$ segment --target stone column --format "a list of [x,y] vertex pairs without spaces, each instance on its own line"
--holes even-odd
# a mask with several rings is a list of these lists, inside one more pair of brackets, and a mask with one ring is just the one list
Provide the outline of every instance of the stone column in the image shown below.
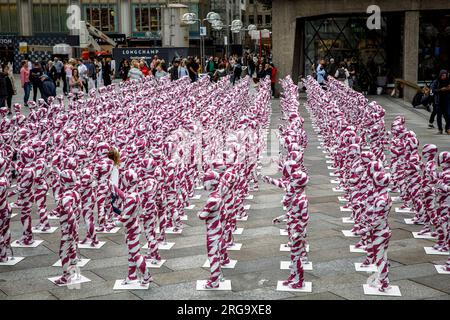
[[[417,83],[418,79],[418,67],[419,45],[419,35],[420,11],[405,11],[404,33],[403,66],[403,78],[408,81],[415,83]],[[411,102],[413,98],[417,91],[415,89],[405,86],[404,91],[404,100]]]
[[120,0],[119,13],[119,32],[126,35],[127,37],[131,36],[131,11],[130,0]]
[[280,0],[276,1],[273,1],[272,14],[272,47],[274,64],[278,70],[278,79],[282,78],[289,74],[292,74],[293,68],[294,45],[295,41],[296,19],[295,12],[289,2]]
[[30,0],[21,0],[17,3],[19,4],[18,9],[18,16],[20,23],[19,27],[20,35],[23,36],[32,36],[32,5]]

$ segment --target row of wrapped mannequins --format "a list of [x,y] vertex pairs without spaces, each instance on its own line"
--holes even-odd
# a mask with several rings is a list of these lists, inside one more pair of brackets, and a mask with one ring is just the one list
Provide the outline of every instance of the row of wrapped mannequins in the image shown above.
[[[354,247],[366,250],[366,257],[361,267],[376,265],[377,273],[370,278],[369,284],[383,292],[390,288],[389,279],[389,264],[387,253],[391,231],[389,227],[388,218],[393,202],[390,193],[399,193],[395,200],[403,203],[401,209],[405,209],[413,215],[413,224],[424,225],[418,235],[428,235],[438,238],[433,248],[439,251],[448,252],[450,243],[449,231],[450,199],[450,152],[446,151],[438,153],[438,148],[432,144],[426,144],[419,152],[419,141],[415,133],[407,129],[404,116],[397,116],[392,123],[390,133],[385,128],[385,110],[375,102],[368,103],[365,97],[333,79],[328,80],[328,90],[323,90],[314,79],[309,78],[304,81],[307,88],[307,109],[321,141],[321,147],[328,157],[334,171],[332,175],[338,178],[338,186],[335,190],[343,193],[342,201],[346,203],[344,207],[351,210],[350,220],[355,222],[351,232],[361,238]],[[450,272],[450,258],[443,268]]]
[[[236,219],[247,216],[243,203],[249,192],[258,189],[261,155],[265,147],[264,135],[268,129],[270,116],[270,80],[263,81],[255,92],[249,91],[251,80],[247,77],[232,87],[227,77],[214,84],[205,77],[194,83],[184,79],[172,82],[168,77],[157,80],[148,78],[112,85],[84,93],[70,94],[67,103],[63,97],[49,98],[48,102],[29,103],[30,111],[26,117],[19,104],[14,105],[15,114],[11,119],[6,116],[7,110],[0,110],[0,263],[13,259],[12,242],[29,247],[35,242],[33,230],[45,231],[50,229],[49,219],[59,219],[61,235],[59,254],[63,273],[54,283],[64,286],[73,280],[71,269],[80,261],[79,244],[95,247],[99,243],[98,234],[120,226],[125,228],[125,241],[128,252],[128,272],[123,284],[135,282],[146,285],[153,280],[147,264],[157,264],[162,260],[157,246],[166,243],[166,230],[180,231],[183,227],[182,219],[196,188],[202,187],[211,192],[204,208],[197,216],[206,223],[206,245],[212,273],[204,288],[217,288],[223,277],[220,266],[229,263],[227,248],[233,245],[233,232],[236,227]],[[11,197],[16,197],[15,206],[19,209],[23,235],[17,240],[11,239]],[[142,255],[139,241],[142,233],[148,242],[148,249]],[[48,210],[47,195],[54,199],[56,206],[54,210]],[[34,204],[37,208],[38,220],[31,218]],[[86,230],[84,238],[79,232],[82,225]]]

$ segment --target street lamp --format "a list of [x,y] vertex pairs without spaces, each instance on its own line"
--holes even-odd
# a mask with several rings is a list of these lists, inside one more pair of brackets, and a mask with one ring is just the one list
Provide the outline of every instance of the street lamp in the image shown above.
[[200,29],[200,46],[201,64],[203,69],[203,67],[205,50],[204,45],[204,36],[206,36],[206,30],[204,26],[205,21],[209,22],[212,25],[213,29],[215,25],[218,25],[219,21],[221,24],[221,19],[220,15],[214,12],[209,12],[204,19],[198,19],[196,14],[194,13],[186,13],[182,15],[181,21],[186,24],[191,25],[197,23],[199,23]]

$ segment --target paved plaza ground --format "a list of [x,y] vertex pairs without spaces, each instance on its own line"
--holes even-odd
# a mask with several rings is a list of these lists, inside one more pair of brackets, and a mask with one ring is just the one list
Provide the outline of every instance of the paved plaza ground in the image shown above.
[[[349,245],[357,243],[355,238],[345,238],[341,230],[350,228],[340,220],[347,214],[339,211],[338,194],[333,192],[324,155],[317,147],[319,143],[303,104],[301,110],[310,142],[305,154],[305,163],[311,178],[307,193],[310,205],[310,220],[308,228],[308,239],[310,246],[309,258],[313,265],[313,271],[305,271],[305,279],[312,282],[313,293],[279,292],[275,290],[278,280],[284,280],[288,275],[289,270],[280,270],[280,260],[289,261],[289,252],[279,252],[280,244],[287,242],[287,236],[280,236],[280,226],[272,226],[272,219],[282,213],[281,190],[260,182],[260,192],[253,193],[255,199],[246,201],[250,206],[248,221],[238,223],[238,227],[244,227],[242,235],[235,235],[235,242],[242,243],[241,251],[230,251],[231,258],[238,260],[235,269],[224,269],[224,275],[232,282],[232,292],[195,291],[196,281],[208,278],[209,270],[201,267],[206,259],[205,236],[205,224],[196,217],[197,211],[201,209],[206,199],[205,191],[197,191],[201,199],[192,201],[195,210],[187,211],[189,218],[181,235],[168,235],[168,240],[177,243],[170,251],[160,251],[162,258],[168,261],[159,269],[152,269],[154,281],[148,290],[113,291],[115,279],[123,279],[127,271],[127,257],[123,229],[114,235],[99,235],[100,240],[108,242],[99,250],[81,250],[82,257],[92,259],[85,267],[81,268],[82,274],[92,280],[77,289],[59,288],[46,279],[61,274],[61,268],[51,266],[57,261],[60,233],[38,235],[34,238],[44,240],[43,244],[33,249],[15,249],[15,255],[27,257],[15,266],[0,266],[0,299],[238,299],[450,299],[450,276],[437,274],[433,264],[443,264],[447,257],[426,255],[423,247],[433,245],[433,241],[414,239],[411,232],[420,230],[419,226],[407,225],[402,221],[409,215],[395,213],[394,208],[400,204],[394,204],[389,221],[393,231],[388,254],[391,265],[390,272],[391,283],[400,287],[402,298],[364,296],[362,286],[366,281],[369,274],[354,271],[354,262],[362,262],[364,254],[350,253]],[[387,110],[386,123],[388,127],[396,115],[405,115],[408,128],[414,130],[418,136],[421,144],[434,143],[442,150],[450,150],[450,135],[437,136],[435,130],[427,130],[426,112],[414,110],[389,97],[382,96],[374,98]],[[277,128],[280,116],[279,100],[272,100],[273,111],[271,129]],[[19,238],[21,230],[19,215],[12,219],[12,239]],[[275,165],[266,163],[263,167],[263,174],[277,175]],[[277,156],[277,149],[273,146],[267,156]],[[55,206],[51,197],[48,202],[50,209]],[[58,221],[52,221],[52,226],[58,226]],[[141,244],[146,242],[141,235]]]

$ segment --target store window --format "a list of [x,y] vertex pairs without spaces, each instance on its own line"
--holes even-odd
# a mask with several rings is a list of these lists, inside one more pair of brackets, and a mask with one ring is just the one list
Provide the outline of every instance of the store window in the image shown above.
[[250,15],[248,16],[249,22],[249,24],[255,24],[255,22],[254,15]]
[[132,11],[134,15],[133,20],[133,32],[150,32],[156,34],[161,31],[161,11],[160,7],[150,4],[132,4]]
[[259,26],[263,24],[263,16],[262,15],[258,15],[257,18],[257,23]]
[[450,69],[450,12],[439,12],[425,12],[421,14],[420,23],[419,48],[419,64],[418,77],[420,81],[430,82],[437,77],[438,74],[441,69]]
[[[191,25],[189,29],[189,36],[191,39],[194,38],[200,38],[199,26],[196,22],[196,24]],[[197,3],[190,3],[186,5],[188,5],[188,8],[189,12],[195,13],[197,16],[198,18],[199,16],[199,4]]]
[[101,1],[95,0],[82,0],[83,8],[83,19],[88,22],[93,26],[101,31],[106,32],[117,32],[118,27],[117,18],[117,6],[115,0],[105,0]]
[[402,52],[402,14],[384,14],[382,18],[381,30],[369,30],[366,25],[367,17],[363,16],[340,16],[311,19],[305,20],[304,41],[304,74],[311,74],[313,65],[317,66],[320,59],[328,60],[333,57],[336,63],[346,62],[349,68],[354,69],[356,73],[355,89],[373,93],[379,82],[393,83],[395,78],[402,76],[401,62]]
[[19,32],[18,13],[16,0],[0,0],[0,32],[4,33],[11,32]]
[[32,0],[32,10],[33,32],[37,33],[58,32],[66,32],[68,31],[66,23],[68,15],[66,12],[69,2],[68,0]]
[[265,21],[266,25],[270,25],[271,23],[271,15],[265,15]]

